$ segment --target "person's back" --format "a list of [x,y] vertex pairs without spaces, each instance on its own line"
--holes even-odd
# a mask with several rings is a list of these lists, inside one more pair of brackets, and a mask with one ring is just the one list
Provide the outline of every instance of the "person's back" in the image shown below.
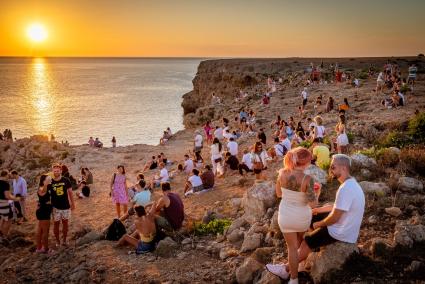
[[338,240],[350,243],[356,243],[358,237],[361,224],[363,218],[365,203],[365,197],[362,189],[354,177],[350,177],[338,189],[336,196],[334,208],[344,211],[342,215],[338,221],[328,227],[329,233],[332,237]]
[[149,202],[150,204],[151,198],[151,192],[148,190],[142,189],[142,191],[138,192],[134,195],[133,200],[135,203],[135,205],[144,206],[146,206]]
[[204,188],[204,189],[208,189],[213,188],[214,184],[214,174],[212,170],[207,170],[201,174],[201,178]]
[[182,201],[180,197],[175,193],[173,193],[169,192],[167,195],[169,199],[170,202],[168,206],[163,208],[164,214],[164,216],[168,221],[174,230],[177,230],[181,228],[184,218],[184,206]]
[[321,168],[325,167],[324,166],[329,164],[330,160],[330,152],[328,147],[324,145],[320,145],[320,144],[313,147],[313,155],[316,156],[316,164]]

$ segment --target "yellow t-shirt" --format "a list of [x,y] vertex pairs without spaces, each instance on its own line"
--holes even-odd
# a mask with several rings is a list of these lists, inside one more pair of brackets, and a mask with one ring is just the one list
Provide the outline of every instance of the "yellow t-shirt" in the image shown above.
[[330,162],[330,153],[329,148],[323,145],[318,145],[313,148],[313,156],[316,156],[316,165],[323,169],[326,164],[327,166]]

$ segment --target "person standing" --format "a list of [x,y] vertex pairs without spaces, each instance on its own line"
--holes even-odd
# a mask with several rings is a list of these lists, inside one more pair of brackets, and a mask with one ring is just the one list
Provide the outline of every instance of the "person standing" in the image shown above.
[[195,131],[194,144],[194,153],[201,152],[203,147],[203,137],[200,132],[201,131],[197,130]]
[[127,213],[128,201],[128,189],[124,166],[120,165],[118,166],[117,167],[117,171],[113,176],[111,182],[111,195],[113,203],[116,205],[116,210],[118,218],[119,220],[121,216],[121,206],[122,204],[124,214],[126,211]]
[[111,141],[112,143],[112,147],[115,148],[116,146],[116,140],[115,136],[113,136]]
[[20,201],[21,197],[16,197],[11,193],[10,186],[8,179],[9,175],[8,171],[3,170],[0,174],[0,233],[4,236],[8,235],[13,215],[10,203],[9,201]]
[[69,221],[71,217],[71,211],[75,210],[75,205],[72,192],[72,187],[70,182],[68,178],[62,176],[62,168],[60,164],[55,163],[52,167],[53,177],[51,183],[48,188],[51,194],[51,201],[53,209],[54,229],[54,233],[56,241],[56,247],[60,246],[60,223],[62,223],[62,245],[67,246],[67,236],[69,224]]
[[211,160],[213,168],[213,172],[215,176],[222,176],[224,173],[223,162],[223,158],[222,153],[223,149],[222,145],[217,137],[213,139],[213,144],[209,147],[211,147]]
[[13,189],[13,195],[18,196],[16,197],[21,197],[19,202],[15,201],[15,208],[17,208],[18,214],[17,213],[18,220],[18,224],[19,224],[23,221],[27,221],[26,214],[26,205],[27,187],[27,183],[23,177],[19,175],[17,171],[13,170],[11,173]]
[[37,190],[38,200],[38,206],[36,212],[36,216],[38,221],[38,225],[36,237],[36,253],[45,253],[49,252],[49,244],[48,240],[49,236],[50,222],[52,213],[51,194],[49,190],[49,186],[52,180],[49,175],[42,175],[40,178],[38,192]]
[[307,88],[305,87],[301,93],[302,100],[301,113],[302,115],[304,111],[307,103],[308,97]]
[[304,173],[304,170],[310,165],[312,157],[310,152],[306,149],[301,147],[297,147],[288,152],[285,156],[284,161],[284,168],[279,171],[278,177],[276,183],[276,196],[282,198],[279,206],[278,217],[278,223],[287,244],[289,268],[285,265],[275,265],[269,264],[265,266],[270,272],[284,279],[288,278],[290,273],[290,279],[289,283],[298,283],[298,255],[299,239],[304,232],[308,231],[312,218],[312,209],[317,201],[316,195],[314,191],[314,182],[312,177]]

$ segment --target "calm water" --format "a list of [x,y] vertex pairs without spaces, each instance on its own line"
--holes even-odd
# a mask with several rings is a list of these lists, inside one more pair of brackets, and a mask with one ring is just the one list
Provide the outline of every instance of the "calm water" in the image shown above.
[[182,118],[183,111],[181,107],[182,95],[192,89],[191,81],[196,73],[200,59],[119,59],[73,58],[0,58],[0,129],[11,128],[14,136],[19,138],[36,134],[55,134],[57,141],[67,140],[72,144],[80,144],[87,143],[89,136],[98,137],[109,148],[112,136],[116,136],[118,145],[126,145],[143,143],[154,145],[158,143],[164,129],[169,126],[173,132],[183,129]]

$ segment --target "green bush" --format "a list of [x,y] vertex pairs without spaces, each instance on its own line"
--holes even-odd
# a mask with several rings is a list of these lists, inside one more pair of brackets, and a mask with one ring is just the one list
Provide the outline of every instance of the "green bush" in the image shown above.
[[311,147],[312,143],[311,141],[306,140],[302,142],[298,145],[300,146],[308,149]]
[[416,173],[422,176],[425,176],[425,146],[414,146],[416,147],[412,147],[401,149],[400,158],[401,161],[406,167],[409,171]]
[[402,148],[413,143],[412,137],[407,134],[407,133],[396,131],[391,131],[383,138],[381,142],[378,142],[378,145],[382,147],[395,147]]
[[368,72],[361,72],[358,76],[359,79],[365,80],[369,78],[369,76]]
[[211,221],[207,224],[201,223],[195,223],[194,229],[195,235],[201,236],[206,235],[208,235],[213,234],[211,235],[223,234],[226,228],[227,229],[231,224],[231,220],[225,219],[216,219]]
[[378,164],[384,167],[392,167],[396,166],[399,162],[399,155],[395,152],[387,148],[382,148],[384,149],[378,149],[375,154],[376,160]]
[[353,144],[355,135],[353,135],[355,134],[351,132],[347,132],[347,136],[350,144]]
[[417,114],[414,118],[410,119],[408,127],[408,133],[412,138],[416,140],[417,143],[424,143],[425,141],[425,112],[420,112],[422,113]]

